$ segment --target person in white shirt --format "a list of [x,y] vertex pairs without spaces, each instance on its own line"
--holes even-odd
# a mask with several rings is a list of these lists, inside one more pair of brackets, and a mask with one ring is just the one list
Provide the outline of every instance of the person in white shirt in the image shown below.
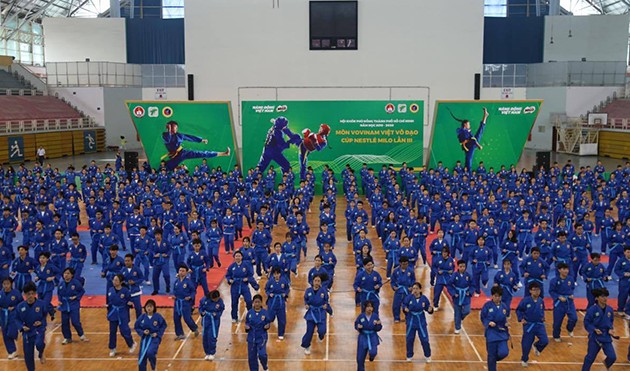
[[46,150],[42,147],[44,146],[40,146],[37,150],[37,159],[41,167],[42,166],[43,166],[45,158],[46,152]]

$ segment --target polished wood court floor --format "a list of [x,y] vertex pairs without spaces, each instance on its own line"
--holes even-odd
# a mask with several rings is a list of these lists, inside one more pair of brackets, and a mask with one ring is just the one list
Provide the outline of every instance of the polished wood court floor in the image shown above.
[[[311,355],[305,356],[300,343],[305,330],[303,294],[307,285],[306,276],[317,250],[315,240],[318,221],[315,210],[307,216],[312,230],[307,261],[300,265],[298,278],[293,278],[293,287],[288,303],[288,323],[284,341],[278,341],[275,324],[270,330],[268,348],[270,370],[356,370],[356,352],[357,334],[352,325],[359,312],[354,303],[353,283],[355,272],[352,250],[345,237],[345,221],[342,216],[346,204],[341,200],[337,209],[339,225],[335,252],[338,260],[331,302],[334,309],[334,317],[328,319],[329,329],[323,343],[313,342]],[[408,364],[405,359],[405,323],[394,323],[391,308],[393,293],[388,283],[381,291],[381,317],[384,326],[380,334],[382,341],[375,362],[366,364],[367,370],[407,370],[411,369],[444,370],[484,370],[486,355],[483,328],[479,319],[479,311],[473,311],[464,322],[462,334],[454,335],[453,330],[453,309],[446,297],[442,298],[440,310],[428,318],[433,363],[425,363],[420,344],[416,341],[414,361]],[[118,357],[108,358],[108,326],[105,309],[83,309],[81,314],[83,326],[90,343],[80,343],[74,332],[75,343],[63,345],[59,319],[48,325],[46,365],[37,364],[38,369],[61,370],[128,370],[137,368],[137,352],[130,355],[122,338],[118,337]],[[201,338],[195,338],[189,331],[185,341],[175,341],[171,308],[160,308],[169,325],[158,355],[158,370],[248,370],[245,323],[232,324],[230,320],[229,286],[223,282],[219,288],[227,305],[223,315],[215,362],[205,361]],[[582,320],[585,316],[582,311],[573,339],[563,330],[563,343],[552,342],[539,358],[531,352],[529,370],[579,370],[586,351],[587,339]],[[513,347],[508,358],[498,365],[501,370],[520,370],[522,328],[512,315],[511,324]],[[615,329],[621,340],[615,342],[618,359],[615,369],[630,369],[627,357],[629,343],[627,325],[623,319],[615,318]],[[369,234],[374,244],[374,256],[380,273],[384,278],[384,253],[372,229]],[[423,283],[425,294],[430,294],[429,269],[421,266],[415,268],[419,281]],[[4,357],[0,362],[0,370],[25,370],[23,359],[9,361]],[[279,226],[273,230],[274,241],[282,239],[287,227]],[[552,313],[546,313],[547,331],[551,338]],[[603,370],[601,353],[592,370]],[[18,354],[23,355],[20,340],[18,344]],[[246,310],[241,302],[241,319]],[[195,313],[194,318],[200,324],[199,316]]]

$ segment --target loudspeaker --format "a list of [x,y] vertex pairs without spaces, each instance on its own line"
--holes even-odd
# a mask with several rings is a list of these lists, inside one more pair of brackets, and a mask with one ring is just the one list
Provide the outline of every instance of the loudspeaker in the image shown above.
[[539,152],[536,152],[536,172],[540,169],[541,165],[545,170],[545,171],[549,171],[550,167],[551,157],[551,152],[549,151],[543,151]]
[[474,75],[474,100],[480,100],[481,79],[481,74],[478,74],[478,73]]
[[189,74],[187,75],[188,89],[188,100],[190,101],[194,101],[194,76],[193,74]]
[[124,154],[124,162],[125,170],[129,176],[131,176],[130,175],[134,168],[138,169],[138,152],[129,151],[125,151]]

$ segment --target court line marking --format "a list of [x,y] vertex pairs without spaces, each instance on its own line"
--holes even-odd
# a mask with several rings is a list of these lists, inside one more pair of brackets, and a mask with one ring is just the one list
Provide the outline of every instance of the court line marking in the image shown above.
[[[101,362],[105,361],[116,362],[137,362],[137,358],[69,358],[65,357],[61,358],[54,358],[46,357],[46,361],[85,361],[92,362],[97,361]],[[425,364],[425,360],[416,360],[409,362],[404,359],[377,359],[372,362],[377,363],[390,363],[413,364]],[[322,359],[311,359],[305,358],[301,359],[295,358],[279,358],[277,359],[268,359],[268,362],[322,362]],[[440,360],[432,359],[432,363],[453,364],[465,363],[486,364],[486,361],[464,360]],[[199,358],[180,358],[176,359],[166,358],[157,358],[158,362],[170,362],[174,361],[193,362],[202,362],[206,364],[208,362],[201,357]],[[582,365],[582,362],[544,361],[539,361],[531,364],[540,365]],[[218,358],[212,362],[247,362],[248,358]],[[331,359],[325,362],[342,362],[355,363],[357,359]],[[500,361],[499,364],[521,364],[520,360],[516,361]],[[0,359],[0,362],[14,362],[16,360]],[[627,362],[615,362],[620,366],[627,364]],[[18,359],[23,360],[23,358]]]
[[330,327],[330,315],[327,314],[326,317],[326,327],[327,331],[326,335],[326,339],[325,354],[324,361],[328,361],[329,359],[329,352],[330,338],[330,334],[328,331],[328,330]]
[[[172,358],[171,361],[176,359],[179,354],[190,337],[193,332],[189,329],[188,333],[186,337],[182,342]],[[202,317],[200,315],[195,322],[197,325]],[[199,331],[199,328],[196,330]]]
[[[485,362],[478,351],[472,340],[465,329],[464,326],[463,319],[462,322],[461,329],[466,338],[473,349],[477,357],[480,362]],[[453,311],[454,311],[454,307],[444,292],[443,290],[440,296],[442,300],[446,301]],[[457,334],[452,334],[455,335]]]

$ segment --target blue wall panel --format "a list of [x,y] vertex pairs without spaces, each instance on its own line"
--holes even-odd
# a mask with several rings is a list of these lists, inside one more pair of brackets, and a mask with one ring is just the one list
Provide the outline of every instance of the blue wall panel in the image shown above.
[[506,18],[490,17],[484,18],[484,40],[483,63],[488,64],[504,63],[508,64],[533,63],[541,63],[543,58],[544,26],[544,17],[510,17]]
[[135,64],[185,64],[185,54],[184,19],[171,19],[149,18],[140,19],[135,18],[126,20],[127,52],[127,62]]

